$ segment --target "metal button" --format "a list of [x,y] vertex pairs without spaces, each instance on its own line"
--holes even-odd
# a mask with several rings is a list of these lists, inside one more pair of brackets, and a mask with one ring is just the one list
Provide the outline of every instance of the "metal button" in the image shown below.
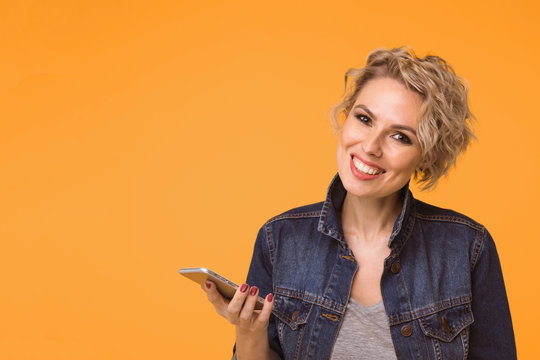
[[413,331],[413,328],[409,325],[404,325],[401,329],[401,333],[404,337],[408,337],[412,335]]
[[400,264],[397,260],[396,262],[392,263],[391,268],[391,272],[394,274],[396,274],[400,272]]
[[292,316],[292,320],[295,322],[296,322],[298,318],[299,312],[298,310],[297,310],[293,312]]

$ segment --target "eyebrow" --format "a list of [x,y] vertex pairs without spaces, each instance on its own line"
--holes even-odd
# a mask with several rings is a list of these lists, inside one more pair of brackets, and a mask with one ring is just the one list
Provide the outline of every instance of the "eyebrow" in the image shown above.
[[362,104],[361,104],[354,106],[354,109],[359,108],[363,109],[371,118],[376,119],[376,116],[372,113],[368,107]]
[[[395,129],[408,131],[417,136],[416,131],[412,128],[408,126],[404,125],[397,124],[393,124],[392,126],[391,124],[391,128]],[[372,119],[377,119],[377,118],[371,111],[368,107],[362,104],[361,104],[354,106],[354,109],[359,108],[360,108],[366,112]]]

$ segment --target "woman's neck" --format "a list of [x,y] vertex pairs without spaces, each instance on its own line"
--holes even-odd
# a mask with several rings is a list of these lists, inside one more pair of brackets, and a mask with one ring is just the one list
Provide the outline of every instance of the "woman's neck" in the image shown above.
[[351,193],[347,193],[343,204],[341,216],[342,225],[345,237],[349,244],[353,243],[358,246],[370,248],[386,246],[394,224],[402,208],[402,200],[398,191],[396,193],[384,198],[372,199],[359,198]]

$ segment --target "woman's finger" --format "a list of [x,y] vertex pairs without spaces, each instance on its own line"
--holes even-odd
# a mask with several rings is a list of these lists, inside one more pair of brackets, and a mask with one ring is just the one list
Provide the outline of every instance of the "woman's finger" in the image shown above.
[[236,324],[238,323],[238,317],[244,305],[248,292],[249,286],[244,283],[236,290],[235,294],[228,304],[226,312],[228,316],[226,316],[231,323]]
[[256,313],[254,313],[255,306],[258,298],[259,289],[255,285],[249,289],[249,294],[239,315],[239,325],[244,328],[251,329],[252,322],[253,318]]
[[271,293],[266,296],[262,310],[260,312],[256,318],[253,323],[253,326],[254,330],[258,330],[264,328],[268,325],[270,316],[272,311],[273,307],[274,298],[272,293]]
[[215,308],[217,313],[225,317],[226,317],[226,311],[229,304],[229,300],[225,299],[219,292],[214,282],[206,281],[201,287],[206,293],[208,299],[212,304]]

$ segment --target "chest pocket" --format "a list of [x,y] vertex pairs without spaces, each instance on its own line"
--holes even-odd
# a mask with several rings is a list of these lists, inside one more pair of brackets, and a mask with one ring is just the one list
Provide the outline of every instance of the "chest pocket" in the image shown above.
[[297,330],[298,326],[305,324],[313,306],[312,304],[301,299],[291,297],[278,294],[275,295],[273,314],[293,330]]
[[295,298],[275,292],[273,315],[277,318],[277,328],[279,340],[284,353],[287,354],[294,354],[294,357],[287,357],[287,359],[301,359],[302,348],[307,326],[308,318],[314,305],[299,298]]
[[468,339],[469,327],[474,321],[470,303],[457,306],[442,310],[434,314],[429,315],[419,319],[422,330],[425,336],[430,339],[433,346],[432,351],[434,356],[429,358],[443,359],[465,359],[468,353]]

